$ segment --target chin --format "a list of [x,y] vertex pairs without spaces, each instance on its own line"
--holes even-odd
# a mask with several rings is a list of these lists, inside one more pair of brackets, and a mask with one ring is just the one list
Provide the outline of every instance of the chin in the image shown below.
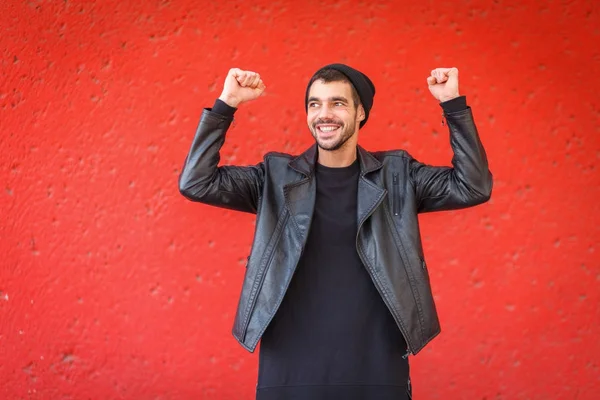
[[323,141],[317,140],[317,145],[322,149],[328,151],[334,151],[340,149],[343,145],[345,143],[341,143],[339,140],[335,141]]

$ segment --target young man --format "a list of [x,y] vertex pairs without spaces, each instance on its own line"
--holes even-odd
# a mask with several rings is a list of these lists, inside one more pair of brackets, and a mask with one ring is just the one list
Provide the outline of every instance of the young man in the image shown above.
[[307,125],[317,143],[298,156],[276,153],[266,154],[262,163],[252,166],[219,166],[219,152],[237,107],[260,96],[266,87],[257,73],[235,69],[229,71],[222,94],[213,107],[204,111],[179,181],[180,192],[190,200],[257,214],[256,230],[232,333],[244,348],[252,352],[261,340],[257,399],[405,399],[411,396],[408,355],[417,353],[440,332],[421,242],[417,213],[462,208],[484,203],[491,196],[492,180],[486,156],[465,97],[458,94],[458,69],[440,68],[433,70],[427,80],[430,92],[440,103],[448,125],[453,152],[452,167],[434,167],[418,162],[403,150],[369,152],[357,145],[359,130],[368,121],[376,88],[366,75],[346,65],[333,63],[318,70],[308,84],[306,94]]

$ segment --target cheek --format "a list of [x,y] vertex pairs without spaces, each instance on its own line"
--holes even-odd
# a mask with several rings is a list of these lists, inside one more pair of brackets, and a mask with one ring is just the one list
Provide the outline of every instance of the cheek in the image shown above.
[[353,122],[356,116],[354,115],[350,112],[346,110],[345,110],[338,113],[337,116],[340,120],[347,122]]

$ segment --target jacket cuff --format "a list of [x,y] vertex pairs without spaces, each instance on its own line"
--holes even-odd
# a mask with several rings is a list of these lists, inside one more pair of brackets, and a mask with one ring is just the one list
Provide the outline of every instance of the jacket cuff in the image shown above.
[[211,110],[213,112],[221,115],[227,117],[232,118],[234,114],[237,110],[237,108],[232,107],[227,104],[221,100],[217,98]]
[[440,103],[440,105],[445,113],[452,113],[462,111],[468,108],[466,100],[466,96],[459,96],[459,97]]

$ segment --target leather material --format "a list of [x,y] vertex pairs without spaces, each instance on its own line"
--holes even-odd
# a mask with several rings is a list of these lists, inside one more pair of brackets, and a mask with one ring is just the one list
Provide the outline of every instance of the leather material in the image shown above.
[[[409,353],[416,354],[441,331],[431,288],[420,235],[417,213],[465,208],[486,202],[490,198],[492,190],[492,175],[488,168],[487,158],[474,123],[471,108],[445,114],[453,150],[452,167],[436,167],[420,163],[403,150],[369,152],[359,146],[357,150],[361,171],[358,185],[357,214],[359,225],[356,241],[356,249],[372,280],[406,340]],[[310,229],[316,195],[316,184],[313,172],[317,157],[317,146],[313,146],[299,156],[277,153],[267,153],[262,162],[252,166],[219,166],[219,153],[232,119],[205,109],[179,179],[179,191],[190,200],[212,205],[256,214],[256,228],[233,327],[233,335],[245,349],[253,352],[281,303],[299,260]]]

